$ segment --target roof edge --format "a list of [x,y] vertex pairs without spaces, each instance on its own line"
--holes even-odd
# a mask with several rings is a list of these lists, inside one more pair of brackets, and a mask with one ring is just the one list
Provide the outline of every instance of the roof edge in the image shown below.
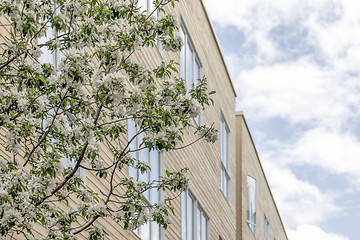
[[203,0],[200,0],[201,4],[203,8],[208,22],[213,35],[215,39],[216,45],[218,49],[223,63],[225,67],[225,70],[232,88],[233,92],[235,95],[236,98],[237,96],[237,95],[231,78],[225,61],[222,53],[218,39],[215,33],[214,28],[211,22],[205,6],[203,2]]

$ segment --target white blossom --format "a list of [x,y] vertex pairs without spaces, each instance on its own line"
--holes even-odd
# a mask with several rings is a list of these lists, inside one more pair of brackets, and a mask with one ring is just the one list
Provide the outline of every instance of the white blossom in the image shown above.
[[[145,47],[151,51],[157,35],[166,51],[179,51],[182,41],[177,28],[178,22],[175,16],[167,14],[167,7],[159,6],[166,13],[160,17],[147,15],[131,5],[131,1],[121,0],[97,1],[91,3],[86,0],[70,0],[60,1],[42,0],[25,1],[19,0],[2,0],[0,4],[0,13],[9,21],[11,34],[0,55],[1,74],[0,103],[0,122],[4,132],[4,157],[0,157],[0,195],[3,212],[0,224],[10,228],[4,231],[22,230],[29,239],[35,225],[41,224],[46,230],[43,239],[76,239],[71,229],[81,224],[80,216],[90,219],[111,215],[118,221],[123,221],[131,230],[152,219],[155,213],[165,225],[170,222],[165,213],[168,207],[164,204],[149,206],[144,199],[135,197],[141,195],[148,183],[124,176],[122,170],[129,167],[139,168],[141,164],[133,161],[128,152],[129,147],[126,141],[126,121],[132,119],[140,130],[145,131],[143,143],[161,151],[173,149],[182,140],[184,131],[190,130],[189,124],[191,119],[199,114],[203,106],[210,102],[196,100],[186,91],[186,86],[171,69],[177,65],[170,61],[156,65],[140,63],[138,51]],[[79,165],[91,169],[85,174],[94,174],[95,179],[108,187],[111,183],[115,190],[111,193],[105,189],[92,192],[79,182]],[[213,142],[218,137],[213,129],[204,128],[196,131],[207,140]],[[109,194],[111,201],[114,194],[124,194],[124,203],[110,207],[105,196]],[[187,177],[181,173],[170,177],[182,182],[186,185]],[[94,225],[90,230],[104,238],[102,227]],[[66,203],[78,198],[81,203],[76,207]],[[42,62],[42,57],[50,58],[48,62]],[[102,18],[93,18],[101,13]],[[116,170],[112,181],[111,173]],[[55,26],[58,32],[51,28]]]
[[192,112],[191,117],[196,117],[201,112],[202,108],[201,104],[196,100],[195,99],[191,99],[190,103],[190,107],[191,111]]
[[96,204],[94,205],[89,207],[87,211],[87,214],[90,216],[95,216],[101,214],[106,214],[106,206],[102,204]]

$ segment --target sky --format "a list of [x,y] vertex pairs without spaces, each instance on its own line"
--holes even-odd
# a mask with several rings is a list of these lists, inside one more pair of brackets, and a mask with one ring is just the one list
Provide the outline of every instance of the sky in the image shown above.
[[236,108],[244,112],[273,194],[290,240],[358,240],[360,235],[360,104],[360,0],[203,0],[217,35],[223,55],[237,93]]

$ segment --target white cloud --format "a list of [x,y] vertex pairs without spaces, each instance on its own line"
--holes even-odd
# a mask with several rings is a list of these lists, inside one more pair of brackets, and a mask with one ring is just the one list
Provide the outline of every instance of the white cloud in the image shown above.
[[[336,201],[341,200],[341,193],[325,192],[311,182],[302,180],[292,172],[291,167],[302,165],[309,167],[318,167],[330,174],[335,174],[349,178],[351,185],[360,186],[360,139],[350,131],[352,123],[357,122],[360,117],[360,33],[355,29],[360,29],[360,1],[346,0],[223,0],[220,5],[218,0],[204,0],[211,19],[223,27],[233,25],[245,35],[245,43],[240,46],[238,51],[225,56],[238,95],[237,110],[244,110],[248,120],[266,120],[280,118],[288,122],[291,127],[296,130],[291,139],[266,142],[273,149],[261,155],[266,174],[285,225],[292,230],[288,231],[289,240],[348,240],[349,238],[325,231],[316,225],[327,221],[346,209],[340,209]],[[262,135],[262,142],[270,137]]]
[[[276,153],[276,158],[284,164],[291,165],[303,165],[320,167],[331,173],[346,176],[351,184],[358,184],[358,188],[360,185],[360,167],[359,163],[360,157],[360,142],[357,137],[349,133],[345,133],[327,129],[325,128],[315,128],[304,132],[302,134],[294,143],[284,143],[278,142],[272,145],[273,149],[273,153]],[[274,158],[275,154],[269,154]]]
[[360,116],[360,96],[359,92],[360,88],[360,53],[360,34],[353,29],[360,29],[360,16],[356,10],[360,7],[360,3],[352,0],[276,0],[272,1],[258,0],[224,0],[221,4],[216,0],[204,0],[212,20],[225,27],[230,25],[235,26],[242,31],[246,39],[243,49],[253,48],[253,51],[243,52],[233,52],[225,57],[233,78],[239,97],[237,105],[239,110],[244,110],[248,114],[265,118],[281,117],[295,124],[299,123],[314,124],[335,128],[340,128],[347,125],[349,119]]
[[[339,60],[343,63],[347,62],[346,58],[348,54],[352,55],[352,47],[359,48],[360,35],[353,29],[360,27],[360,17],[356,9],[360,8],[360,4],[358,1],[346,0],[341,1],[336,1],[329,7],[325,8],[324,14],[319,14],[307,19],[305,23],[310,32],[309,34],[312,38],[312,39],[326,56],[331,59]],[[337,21],[330,21],[333,17]],[[360,58],[356,58],[358,64]],[[322,21],[325,17],[326,21]],[[335,64],[341,64],[340,62]]]
[[287,232],[289,239],[290,240],[349,240],[349,238],[333,233],[329,233],[318,227],[313,225],[300,225],[294,230],[288,230]]
[[[335,22],[339,21],[340,26],[346,25],[350,31],[350,16],[356,16],[347,10],[353,8],[353,6],[343,4],[343,1],[329,0],[276,0],[272,1],[256,0],[241,0],[225,0],[220,3],[216,0],[206,0],[205,2],[210,15],[211,19],[224,27],[230,25],[235,26],[245,33],[248,45],[255,42],[258,54],[256,59],[258,63],[266,63],[272,60],[283,57],[282,49],[278,48],[273,40],[268,37],[271,30],[280,25],[288,25],[292,24],[294,28],[309,30],[309,36],[302,40],[313,44],[320,48],[324,47],[324,55],[327,51],[334,50],[331,46],[338,46],[342,49],[344,45],[339,45],[338,37],[327,39],[332,33],[339,34],[338,32],[329,29],[328,21]],[[345,36],[339,38],[346,39]],[[356,41],[351,42],[356,44]],[[340,43],[347,43],[345,41]]]
[[323,222],[330,217],[341,210],[335,203],[335,196],[331,193],[326,193],[322,192],[314,185],[309,182],[298,179],[292,171],[270,158],[272,156],[265,156],[262,162],[277,205],[279,208],[281,216],[287,228],[292,228],[301,224],[317,224]]
[[307,58],[301,58],[299,61],[280,63],[269,66],[260,66],[250,70],[242,71],[235,80],[234,84],[239,94],[238,104],[246,113],[259,116],[265,119],[275,117],[281,117],[293,123],[305,123],[338,128],[347,123],[346,121],[355,115],[354,110],[359,111],[357,106],[360,101],[360,96],[358,92],[360,82],[354,77],[348,76],[341,78],[337,72],[329,69],[320,67],[314,64]]

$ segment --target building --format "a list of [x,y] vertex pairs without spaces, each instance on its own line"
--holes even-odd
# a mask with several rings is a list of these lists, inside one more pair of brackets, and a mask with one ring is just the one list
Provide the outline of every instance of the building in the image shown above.
[[[175,9],[175,13],[180,20],[181,32],[184,37],[184,47],[179,55],[170,56],[180,61],[181,74],[189,84],[196,79],[198,73],[207,77],[209,90],[215,90],[214,101],[214,106],[208,107],[197,120],[208,125],[214,124],[219,131],[219,140],[214,144],[210,144],[203,141],[198,142],[183,150],[172,152],[164,155],[165,163],[164,167],[172,170],[189,167],[190,183],[187,191],[174,201],[176,208],[176,215],[172,217],[172,223],[165,232],[165,239],[181,239],[186,240],[197,239],[201,240],[214,239],[235,239],[236,199],[236,173],[235,169],[236,163],[234,141],[235,143],[235,92],[228,73],[218,44],[202,1],[186,0],[178,3]],[[194,75],[190,76],[192,67]]]
[[252,239],[265,240],[286,240],[288,239],[281,219],[264,172],[246,121],[242,112],[236,113],[236,127],[237,131],[236,142],[236,156],[238,165],[237,166],[237,197],[236,201],[237,207],[237,239],[252,240]]
[[[203,75],[207,77],[209,91],[215,90],[214,105],[202,112],[198,118],[194,119],[194,124],[203,123],[216,127],[219,131],[219,140],[213,144],[201,140],[184,149],[164,153],[143,151],[133,155],[137,160],[147,161],[153,170],[146,177],[150,180],[155,180],[164,173],[165,169],[173,171],[186,167],[189,169],[190,181],[188,189],[176,198],[175,194],[152,191],[144,193],[144,198],[151,203],[160,201],[167,197],[175,198],[173,204],[175,211],[175,215],[171,215],[171,223],[166,230],[159,228],[155,223],[148,223],[133,231],[126,231],[118,224],[110,218],[102,219],[98,222],[107,229],[108,239],[155,240],[169,239],[196,240],[249,240],[253,239],[280,240],[287,240],[283,226],[274,202],[243,115],[235,115],[235,99],[236,95],[213,29],[202,0],[181,0],[172,11],[180,21],[180,32],[185,42],[181,53],[166,52],[162,51],[161,46],[145,49],[135,56],[144,64],[152,68],[164,60],[174,59],[180,63],[180,76],[186,79],[187,85],[196,84],[196,79]],[[92,173],[85,172],[86,186],[91,189],[108,188],[104,184],[98,181]],[[128,125],[128,136],[124,136],[124,141],[136,134],[136,126],[129,120]],[[105,161],[111,162],[111,153],[105,146],[100,152]],[[152,0],[141,0],[140,4],[150,10]],[[127,168],[122,174],[138,177],[138,173]],[[45,61],[56,61],[57,57],[47,53]],[[195,136],[185,134],[186,138],[184,142],[191,142],[195,140]],[[8,33],[4,27],[0,31],[0,38]],[[44,230],[39,227],[36,234],[40,236]],[[86,233],[78,238],[86,240]],[[69,204],[76,205],[76,199]]]
[[[162,229],[158,230],[155,225],[146,225],[133,232],[119,233],[127,239],[181,239],[185,240],[236,239],[236,213],[235,209],[236,203],[236,170],[235,148],[233,144],[235,140],[235,92],[212,27],[202,1],[198,0],[183,0],[176,4],[173,12],[180,21],[180,32],[185,42],[181,53],[165,53],[161,51],[161,47],[146,50],[143,55],[138,55],[146,65],[156,64],[165,59],[176,59],[180,64],[180,74],[182,78],[186,79],[187,85],[191,86],[200,76],[205,75],[208,81],[208,89],[217,91],[213,98],[214,106],[208,107],[198,118],[194,119],[196,123],[214,124],[219,131],[221,140],[213,144],[204,141],[200,141],[184,149],[161,154],[160,169],[177,170],[187,167],[189,169],[190,181],[188,189],[172,202],[175,208],[175,215],[171,215],[171,223],[165,231]],[[195,136],[188,136],[185,142],[195,141]],[[160,198],[169,197],[176,197],[165,192]],[[150,1],[143,1],[143,6],[150,6]]]

